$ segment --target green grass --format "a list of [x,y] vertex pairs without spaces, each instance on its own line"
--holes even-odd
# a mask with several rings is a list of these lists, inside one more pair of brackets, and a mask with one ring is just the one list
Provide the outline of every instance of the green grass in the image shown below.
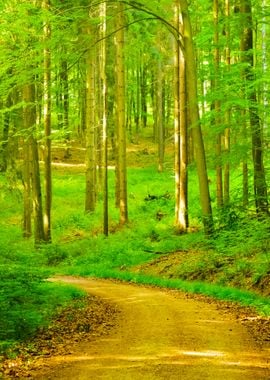
[[270,302],[269,298],[263,297],[251,292],[241,290],[236,288],[220,286],[196,281],[193,282],[176,279],[167,279],[158,277],[132,273],[128,272],[110,271],[101,275],[102,278],[112,278],[135,283],[149,285],[164,288],[175,289],[191,293],[200,294],[216,298],[216,299],[236,302],[243,306],[248,306],[254,308],[257,312],[266,316],[270,316]]
[[[1,287],[0,300],[2,313],[0,330],[8,332],[1,337],[1,350],[13,343],[32,335],[40,325],[46,325],[55,310],[81,294],[72,288],[49,283],[44,279],[55,274],[69,274],[113,278],[145,284],[173,288],[237,302],[243,305],[254,306],[259,313],[270,315],[269,299],[262,296],[263,288],[270,276],[270,266],[269,221],[259,221],[251,214],[247,216],[239,206],[239,185],[241,179],[238,172],[232,173],[232,196],[230,208],[221,213],[216,210],[213,196],[214,215],[217,232],[211,239],[206,239],[201,228],[201,224],[197,178],[194,169],[190,170],[190,192],[189,196],[190,214],[190,224],[195,232],[184,235],[177,235],[174,230],[174,180],[171,168],[159,174],[153,166],[144,168],[129,168],[128,175],[129,225],[119,228],[118,223],[118,211],[114,206],[114,171],[109,170],[109,207],[110,236],[106,237],[102,236],[102,215],[101,194],[95,213],[84,214],[84,196],[85,182],[83,173],[64,173],[58,169],[54,174],[52,222],[53,226],[53,244],[34,250],[33,239],[25,240],[21,234],[21,184],[10,186],[4,177],[0,177],[0,206],[3,211],[0,223],[0,255]],[[155,276],[134,272],[134,267],[150,262],[158,257],[155,253],[166,253],[176,251],[189,251],[190,255],[175,270],[171,279],[164,276]],[[155,195],[156,199],[149,200],[149,195]],[[212,179],[211,187],[213,192],[214,184]],[[254,292],[246,291],[253,288]]]
[[57,308],[62,307],[74,298],[82,297],[83,292],[70,286],[60,286],[45,280],[50,273],[37,268],[31,269],[27,268],[22,265],[0,265],[0,272],[1,283],[0,296],[0,302],[1,306],[0,313],[0,354],[6,351],[16,343],[24,340],[34,335],[38,328],[42,326],[47,326],[48,322],[56,312]]

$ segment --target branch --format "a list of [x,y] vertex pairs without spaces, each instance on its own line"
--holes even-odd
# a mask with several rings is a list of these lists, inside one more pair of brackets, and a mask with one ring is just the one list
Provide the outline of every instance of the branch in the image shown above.
[[[141,12],[143,12],[148,14],[153,17],[151,18],[154,19],[158,20],[161,22],[166,26],[170,33],[174,36],[182,51],[184,51],[184,45],[181,39],[183,40],[183,36],[179,30],[172,24],[166,20],[166,19],[147,8],[146,7],[145,5],[139,2],[131,0],[130,1],[122,0],[118,1],[114,0],[101,0],[92,3],[87,6],[83,6],[73,7],[72,9],[80,8],[87,9],[95,7],[103,3],[107,3],[109,4],[119,2],[129,6],[131,9],[135,9]],[[68,10],[66,9],[61,13],[65,12],[71,9],[70,7]]]
[[148,17],[136,20],[135,20],[127,24],[126,24],[120,28],[117,29],[103,37],[95,41],[92,45],[85,49],[83,51],[80,55],[68,68],[69,71],[75,64],[79,62],[79,61],[84,55],[86,53],[92,48],[102,41],[107,39],[112,36],[119,31],[123,29],[127,28],[132,25],[139,22],[147,20],[156,20],[156,17]]

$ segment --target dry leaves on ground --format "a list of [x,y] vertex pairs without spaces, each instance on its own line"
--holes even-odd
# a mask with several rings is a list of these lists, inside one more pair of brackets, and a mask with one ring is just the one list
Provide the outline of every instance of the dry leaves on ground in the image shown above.
[[0,379],[1,377],[1,372],[4,379],[18,379],[30,377],[30,368],[34,366],[36,360],[43,356],[64,355],[68,355],[72,353],[72,346],[78,342],[87,341],[92,340],[109,332],[116,323],[116,317],[118,312],[114,305],[108,304],[96,297],[89,296],[82,299],[74,301],[72,304],[60,312],[49,327],[41,329],[33,339],[26,343],[18,346],[18,356],[14,359],[5,359],[0,366]]

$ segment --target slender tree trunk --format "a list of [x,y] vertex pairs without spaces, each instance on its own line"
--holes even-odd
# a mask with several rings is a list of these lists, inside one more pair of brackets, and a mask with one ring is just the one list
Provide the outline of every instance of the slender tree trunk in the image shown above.
[[[6,172],[8,164],[8,141],[9,137],[10,121],[10,111],[5,111],[2,117],[3,123],[3,132],[2,137],[0,143],[0,172]],[[11,107],[12,102],[11,101],[11,97],[9,94],[5,103],[5,107],[7,108]]]
[[62,90],[62,99],[63,119],[63,125],[64,129],[68,132],[69,128],[69,87],[68,68],[68,64],[66,59],[62,59],[61,62],[61,68],[60,75]]
[[158,141],[158,171],[161,172],[163,171],[164,157],[164,141],[165,137],[164,130],[163,106],[163,80],[162,63],[158,60],[157,67],[156,89],[156,111],[157,119]]
[[254,79],[254,67],[253,50],[252,11],[251,0],[241,0],[240,11],[241,11],[243,23],[242,28],[241,42],[242,62],[247,64],[243,73],[246,84],[246,95],[249,102],[249,111],[252,140],[253,165],[254,171],[254,191],[256,210],[258,214],[268,214],[269,208],[267,193],[267,188],[263,160],[263,148],[262,137],[263,133],[260,120],[258,113],[258,104],[256,92],[253,86]]
[[139,64],[137,61],[136,70],[136,104],[135,115],[136,133],[136,140],[138,141],[139,136],[140,124],[140,112],[141,106],[140,108],[141,103],[140,82],[140,75]]
[[146,99],[147,93],[147,71],[146,67],[144,63],[142,63],[141,68],[141,73],[140,78],[141,76],[141,116],[142,126],[145,128],[147,125],[147,103]]
[[[41,190],[40,175],[39,164],[38,149],[37,142],[35,138],[33,129],[35,125],[36,121],[35,102],[35,88],[33,84],[26,84],[23,89],[23,99],[26,104],[24,110],[24,122],[25,128],[28,132],[27,140],[27,144],[29,144],[29,152],[26,146],[27,154],[26,158],[30,163],[29,168],[27,162],[25,162],[26,170],[30,170],[30,176],[32,184],[31,189],[32,187],[32,201],[33,205],[34,227],[34,231],[35,245],[39,245],[45,241],[44,227],[43,220],[42,199]],[[26,178],[28,182],[25,188],[27,192],[27,196],[28,200],[30,195],[28,173],[25,178]],[[26,214],[29,215],[29,210],[25,210]],[[29,209],[31,209],[28,204]],[[29,224],[29,221],[26,222]]]
[[[62,66],[60,63],[56,75],[56,87],[55,91],[56,105],[57,113],[58,129],[62,130],[63,128],[64,123],[63,118],[63,104],[62,83],[61,74]],[[62,54],[61,49],[60,49],[58,53],[61,54]]]
[[[219,38],[219,32],[218,28],[219,20],[219,0],[214,0],[213,3],[214,32],[214,72],[213,89],[216,94],[219,90],[219,73],[220,59]],[[222,169],[221,156],[222,152],[221,143],[221,132],[218,132],[216,138],[216,186],[217,206],[222,208],[223,204],[223,192]],[[215,121],[215,125],[218,129],[220,126],[220,100],[216,99],[214,102]]]
[[[60,73],[61,89],[61,98],[62,118],[63,126],[65,134],[66,147],[65,150],[65,156],[63,157],[67,158],[71,157],[70,146],[69,113],[69,87],[68,68],[68,64],[66,59],[61,59]],[[65,52],[64,50],[63,55]]]
[[102,172],[103,184],[102,188],[103,194],[103,232],[106,237],[109,233],[108,206],[108,144],[107,121],[107,88],[106,65],[106,38],[105,40],[106,32],[106,10],[107,6],[105,2],[100,5],[100,19],[101,17],[100,36],[101,40],[100,45],[100,95],[100,109],[102,132],[102,149],[101,147],[102,155]]
[[115,40],[116,48],[116,104],[117,130],[118,150],[117,154],[118,162],[119,188],[119,200],[120,220],[120,224],[125,224],[128,220],[127,186],[126,152],[126,140],[125,117],[125,79],[124,56],[124,27],[125,23],[124,16],[124,8],[123,3],[117,3],[116,28]]
[[[44,27],[44,40],[45,46],[44,51],[44,104],[43,108],[44,120],[44,134],[45,138],[44,155],[44,170],[45,192],[44,219],[44,225],[45,241],[50,242],[51,240],[51,214],[52,192],[52,185],[51,162],[51,54],[50,49],[46,46],[49,42],[51,37],[51,30],[49,22],[45,20]],[[50,0],[43,0],[43,9],[48,12],[50,8]]]
[[[23,169],[22,174],[24,191],[23,194],[23,237],[27,238],[31,237],[32,233],[32,225],[31,221],[32,211],[32,203],[31,182],[30,159],[30,148],[29,139],[26,135],[23,139]],[[27,128],[29,126],[25,123],[27,122],[26,115],[26,108],[24,111],[24,128]]]
[[31,143],[32,163],[32,187],[33,205],[35,237],[35,245],[38,246],[46,241],[45,237],[43,216],[42,199],[41,183],[40,176],[39,160],[38,149],[38,145],[36,140],[32,135],[30,139]]
[[197,86],[196,61],[192,37],[192,32],[188,9],[187,0],[179,0],[183,23],[183,34],[184,40],[185,58],[188,63],[186,67],[186,75],[187,81],[186,81],[188,100],[189,115],[191,123],[191,130],[195,153],[195,158],[197,167],[199,182],[201,207],[202,211],[202,218],[206,235],[209,234],[213,231],[213,223],[211,203],[209,189],[205,152],[201,128],[198,105]]
[[[186,73],[185,58],[178,43],[175,43],[175,73],[174,77],[175,82],[174,101],[175,102],[174,109],[174,120],[175,148],[175,223],[177,231],[180,233],[186,232],[188,225],[188,194],[187,163],[188,158],[187,151],[187,122],[186,107],[187,103],[186,90]],[[178,1],[176,1],[174,6],[175,20],[175,25],[180,34],[182,32],[182,24],[180,18],[180,10]]]
[[[86,138],[86,185],[85,208],[85,212],[91,212],[95,210],[96,196],[96,165],[95,142],[95,112],[96,108],[95,103],[95,58],[93,48],[89,48],[87,53],[86,70]],[[91,35],[92,29],[88,28],[88,37],[92,36]]]
[[[225,115],[225,121],[226,127],[224,137],[224,145],[225,151],[227,155],[227,159],[224,168],[224,205],[228,205],[230,201],[230,165],[229,161],[230,145],[230,138],[231,132],[230,128],[231,120],[231,109],[227,109]],[[225,30],[226,36],[226,40],[225,59],[227,67],[227,71],[230,72],[231,58],[231,54],[230,45],[231,41],[230,32],[230,13],[231,15],[230,9],[231,3],[230,5],[230,0],[225,0],[225,6],[226,26]]]

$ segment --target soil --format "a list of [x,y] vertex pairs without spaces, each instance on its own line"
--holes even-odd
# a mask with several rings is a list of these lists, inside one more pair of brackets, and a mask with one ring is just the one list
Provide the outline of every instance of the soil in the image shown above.
[[[91,295],[87,302],[87,307],[70,309],[65,315],[65,323],[60,319],[58,328],[56,320],[49,335],[44,331],[44,341],[39,336],[41,354],[32,355],[21,363],[9,361],[5,368],[5,378],[60,380],[65,379],[79,380],[88,379],[167,379],[204,380],[208,379],[239,380],[270,379],[270,348],[269,319],[257,317],[248,310],[200,296],[189,295],[178,291],[167,290],[103,280],[62,277],[55,280],[76,285],[84,289]],[[51,343],[51,348],[43,345],[46,341]],[[68,327],[63,330],[63,325]]]

